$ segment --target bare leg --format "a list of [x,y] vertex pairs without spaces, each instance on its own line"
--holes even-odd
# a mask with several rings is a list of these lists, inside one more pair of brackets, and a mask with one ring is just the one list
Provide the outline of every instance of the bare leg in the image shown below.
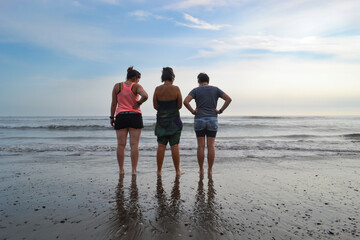
[[205,141],[205,137],[197,137],[197,142],[198,146],[197,149],[197,154],[198,162],[200,170],[200,174],[203,174],[204,172],[203,164],[204,162],[204,157]]
[[141,129],[139,129],[129,128],[130,138],[131,155],[132,169],[132,175],[136,175],[136,170],[138,162],[139,154],[139,148],[138,150],[140,136],[141,132]]
[[176,172],[176,175],[180,175],[183,173],[180,170],[180,162],[179,145],[177,144],[172,146],[171,145],[171,149],[172,157],[173,161]]
[[212,174],[212,168],[214,163],[215,157],[215,138],[213,137],[207,137],[207,144],[208,156],[207,154],[208,162],[208,174]]
[[128,129],[119,129],[121,130],[116,130],[117,140],[117,157],[118,163],[120,170],[120,174],[124,174],[124,166],[125,150],[127,139]]
[[157,154],[157,174],[160,175],[161,175],[161,172],[164,159],[165,152],[166,148],[166,145],[165,145],[158,143]]

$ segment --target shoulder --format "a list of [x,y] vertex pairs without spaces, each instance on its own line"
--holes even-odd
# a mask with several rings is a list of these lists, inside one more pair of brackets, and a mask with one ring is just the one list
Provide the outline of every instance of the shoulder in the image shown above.
[[134,83],[132,87],[132,88],[139,89],[137,88],[142,88],[142,86],[140,84],[136,83]]
[[210,86],[211,88],[216,90],[219,91],[220,90],[221,92],[221,89],[219,87],[215,86]]
[[197,88],[193,88],[190,92],[189,95],[193,97],[194,98],[195,98],[197,94],[196,94],[198,90],[199,87],[195,87]]
[[122,83],[116,83],[113,88],[114,91],[118,92],[120,89],[120,84]]
[[154,91],[154,93],[155,93],[161,90],[162,85],[160,85],[156,87]]

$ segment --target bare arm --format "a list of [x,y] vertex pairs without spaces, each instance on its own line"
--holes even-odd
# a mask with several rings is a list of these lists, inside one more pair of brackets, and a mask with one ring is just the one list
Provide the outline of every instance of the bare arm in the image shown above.
[[114,117],[117,105],[117,93],[119,90],[119,84],[115,84],[115,85],[112,92],[112,99],[110,113],[110,117],[113,117],[111,118],[110,118],[110,122],[111,126],[114,126],[114,120],[113,116]]
[[142,103],[143,103],[148,99],[148,95],[144,89],[143,89],[141,85],[137,84],[138,85],[136,89],[136,96],[138,93],[141,97],[141,98],[133,107],[133,109],[138,109]]
[[185,98],[184,103],[184,105],[191,113],[195,115],[198,111],[198,109],[195,110],[191,107],[190,102],[193,98],[191,95],[189,95]]
[[177,87],[178,93],[177,98],[178,102],[177,105],[178,109],[181,109],[182,107],[182,95],[180,90],[181,89]]
[[158,110],[157,95],[157,87],[154,92],[153,99],[153,105],[154,109]]
[[219,114],[223,113],[224,110],[228,107],[232,100],[225,92],[221,97],[221,98],[225,100],[225,101],[222,107],[218,110],[216,110],[217,114]]

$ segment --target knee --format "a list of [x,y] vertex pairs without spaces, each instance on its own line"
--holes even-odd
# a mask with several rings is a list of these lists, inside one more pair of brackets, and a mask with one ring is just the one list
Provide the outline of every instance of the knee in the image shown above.
[[214,142],[207,142],[207,148],[210,149],[214,149],[215,147],[215,146]]
[[119,143],[118,143],[117,147],[120,149],[125,149],[126,145],[126,143],[121,142]]
[[138,147],[139,143],[138,141],[130,141],[130,147],[132,148],[136,147],[134,148]]
[[200,150],[204,150],[205,149],[205,145],[203,144],[199,144],[201,145],[198,145],[197,149]]

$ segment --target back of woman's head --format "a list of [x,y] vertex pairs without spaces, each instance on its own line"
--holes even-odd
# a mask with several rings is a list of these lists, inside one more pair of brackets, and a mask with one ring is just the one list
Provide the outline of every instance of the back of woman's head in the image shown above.
[[171,80],[175,79],[175,75],[172,68],[170,67],[164,67],[162,71],[162,75],[161,78],[162,82],[163,82],[167,80],[168,81],[173,81]]
[[200,73],[197,77],[198,78],[198,82],[200,83],[204,83],[205,82],[209,83],[209,79],[208,75],[204,73]]
[[128,68],[127,71],[127,80],[129,79],[133,79],[134,77],[141,78],[141,73],[134,69],[133,70],[133,66],[132,66]]

